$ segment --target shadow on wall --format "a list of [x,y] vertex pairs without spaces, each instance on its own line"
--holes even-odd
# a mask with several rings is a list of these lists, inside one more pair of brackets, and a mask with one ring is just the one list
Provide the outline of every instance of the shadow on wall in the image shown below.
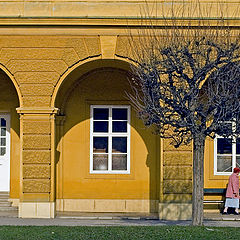
[[192,216],[192,205],[187,203],[160,203],[159,210],[159,218],[163,220],[191,220]]
[[137,119],[136,114],[132,108],[131,115],[131,174],[89,174],[90,144],[90,118],[90,105],[129,105],[129,101],[126,97],[126,91],[130,91],[129,83],[127,79],[127,72],[121,69],[105,67],[90,72],[75,81],[65,94],[61,96],[62,101],[58,98],[59,105],[57,107],[61,108],[61,113],[65,115],[66,119],[62,130],[57,141],[57,148],[56,161],[58,166],[57,171],[57,198],[74,199],[106,199],[119,200],[119,209],[122,200],[140,200],[130,208],[133,212],[141,204],[140,208],[146,212],[156,212],[159,193],[159,144],[158,137],[152,134],[151,131],[147,130],[139,119]]
[[159,214],[162,219],[191,219],[191,213],[192,207],[191,203],[192,199],[192,146],[183,146],[176,148],[172,145],[170,140],[165,139],[162,141],[163,153],[163,159],[162,172],[163,172],[161,180],[162,186],[162,191],[160,195]]

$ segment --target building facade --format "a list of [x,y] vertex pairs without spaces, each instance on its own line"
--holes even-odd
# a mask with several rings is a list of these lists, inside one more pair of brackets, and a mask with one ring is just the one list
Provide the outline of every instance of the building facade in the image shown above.
[[[131,72],[131,50],[128,46],[129,28],[135,35],[141,25],[139,22],[141,11],[145,6],[145,1],[106,1],[46,0],[42,1],[10,0],[0,2],[0,88],[2,89],[0,97],[1,138],[0,157],[0,191],[9,193],[9,199],[19,210],[19,218],[53,218],[57,211],[100,212],[119,212],[158,213],[161,219],[191,219],[192,167],[192,146],[183,146],[176,149],[166,140],[161,139],[144,126],[129,102],[127,94],[131,89],[129,85],[129,72]],[[238,144],[229,147],[222,139],[211,140],[207,138],[205,156],[205,189],[221,189],[226,187],[228,177],[233,167],[238,166]],[[159,1],[159,7],[167,13],[173,4],[181,4],[176,1]],[[212,22],[218,16],[219,4],[213,2],[211,16]],[[213,195],[205,195],[206,202],[222,200],[222,194]],[[230,12],[234,12],[239,5],[232,0],[227,4]],[[239,16],[228,21],[237,29],[240,25]],[[205,0],[202,4],[203,9],[208,8],[210,1]]]

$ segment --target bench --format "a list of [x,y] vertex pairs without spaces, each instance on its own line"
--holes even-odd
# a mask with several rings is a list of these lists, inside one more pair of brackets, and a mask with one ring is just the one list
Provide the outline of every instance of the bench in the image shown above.
[[[225,198],[226,189],[224,188],[204,188],[204,194],[220,194],[224,196]],[[224,203],[224,200],[204,200],[204,203]]]

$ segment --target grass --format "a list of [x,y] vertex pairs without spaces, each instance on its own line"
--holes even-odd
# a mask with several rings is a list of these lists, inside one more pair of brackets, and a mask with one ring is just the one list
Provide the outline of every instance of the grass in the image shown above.
[[181,226],[144,226],[110,227],[86,227],[82,226],[78,227],[46,226],[0,226],[0,240],[44,240],[57,240],[55,239],[64,240],[96,240],[118,240],[125,239],[123,240],[134,239],[139,240],[143,239],[145,240],[150,239],[152,240],[157,239],[162,240],[166,239],[183,240],[194,239],[215,240],[240,239],[240,228],[231,228],[226,227],[222,228],[218,227],[203,227]]

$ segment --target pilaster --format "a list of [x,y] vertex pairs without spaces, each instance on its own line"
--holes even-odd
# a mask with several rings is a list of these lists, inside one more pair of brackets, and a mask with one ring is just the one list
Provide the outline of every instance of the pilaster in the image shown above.
[[55,115],[57,112],[57,108],[18,108],[17,111],[20,115],[20,136],[21,148],[20,171],[20,194],[19,213],[19,217],[26,218],[53,218],[55,215],[55,140]]
[[168,139],[161,139],[160,146],[161,151],[160,168],[160,185],[159,208],[159,218],[166,220],[191,220],[192,205],[191,201],[192,197],[192,145],[184,146],[178,147],[180,148],[175,148]]

